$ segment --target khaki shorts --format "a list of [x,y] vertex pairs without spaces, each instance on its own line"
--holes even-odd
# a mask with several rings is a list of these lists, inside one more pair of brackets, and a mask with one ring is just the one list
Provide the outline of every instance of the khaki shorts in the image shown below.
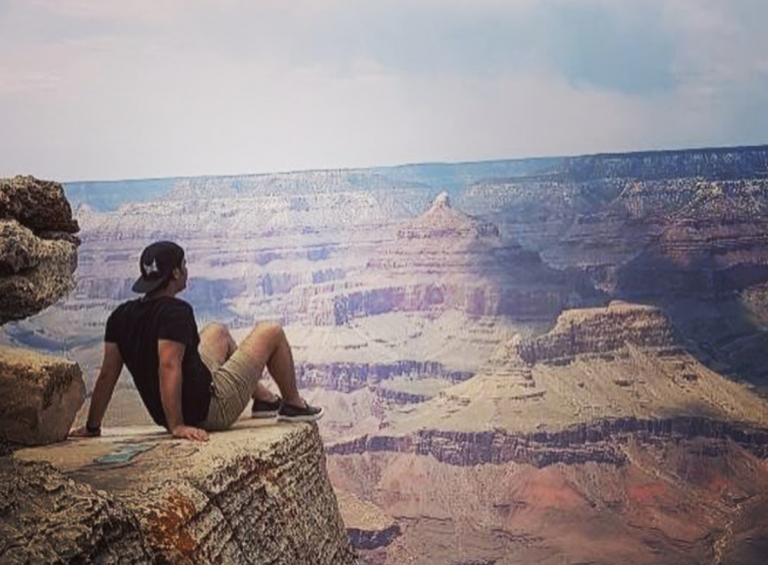
[[257,382],[264,370],[264,366],[254,360],[241,350],[236,350],[231,357],[222,364],[218,363],[205,349],[201,343],[199,353],[203,362],[211,372],[212,378],[212,396],[207,418],[198,426],[209,431],[218,431],[227,429],[236,421],[246,408],[252,397]]

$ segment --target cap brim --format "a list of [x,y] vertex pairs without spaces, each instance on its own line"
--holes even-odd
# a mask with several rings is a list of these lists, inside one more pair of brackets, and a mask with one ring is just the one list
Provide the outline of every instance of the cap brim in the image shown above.
[[166,279],[164,278],[159,279],[150,281],[141,277],[132,285],[132,291],[138,293],[143,293],[143,294],[151,292],[159,287],[164,283]]

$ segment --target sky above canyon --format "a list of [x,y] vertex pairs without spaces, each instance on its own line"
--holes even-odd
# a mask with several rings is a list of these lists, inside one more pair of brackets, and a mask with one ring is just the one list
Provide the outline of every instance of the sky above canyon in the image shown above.
[[768,2],[757,0],[251,0],[0,0],[0,176],[27,174],[61,181],[250,173],[440,161],[463,161],[630,150],[768,143],[768,33]]

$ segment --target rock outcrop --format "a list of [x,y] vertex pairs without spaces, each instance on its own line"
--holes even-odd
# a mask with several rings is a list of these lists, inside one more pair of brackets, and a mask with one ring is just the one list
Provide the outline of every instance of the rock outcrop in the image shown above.
[[659,308],[614,302],[606,307],[564,311],[551,332],[535,337],[509,340],[472,378],[442,390],[412,414],[400,417],[390,430],[391,435],[408,435],[423,429],[475,432],[496,428],[509,432],[562,431],[575,425],[616,418],[631,418],[639,420],[665,420],[671,417],[702,417],[768,429],[768,412],[764,401],[751,390],[727,379],[706,367],[682,347],[670,322]]
[[[0,559],[3,563],[70,562],[200,564],[227,563],[232,565],[251,563],[352,565],[355,561],[326,471],[322,443],[314,425],[265,426],[246,420],[232,430],[216,434],[205,444],[173,439],[154,428],[112,430],[114,435],[16,451],[10,460],[1,461],[3,474],[0,530],[7,534],[0,543]],[[21,478],[11,476],[21,471]]]
[[640,347],[675,348],[678,337],[664,312],[658,308],[615,301],[603,308],[575,309],[565,311],[558,319],[555,327],[545,335],[521,341],[516,347],[521,359],[531,365],[540,362],[567,362],[579,355],[588,354],[604,354],[617,351],[629,343]]
[[[19,176],[12,179],[0,179],[0,324],[30,316],[52,304],[72,288],[74,271],[77,265],[78,227],[60,184]],[[76,414],[84,399],[85,389],[79,365],[70,361],[42,356],[26,351],[0,347],[0,437],[4,441],[31,445],[51,443],[65,439]]]
[[11,179],[0,179],[0,219],[13,219],[32,230],[38,234],[61,232],[69,234],[77,233],[79,229],[77,222],[73,220],[71,207],[64,195],[62,184],[56,182],[39,180],[29,176],[18,176]]
[[77,222],[73,220],[71,209],[64,195],[62,185],[53,182],[39,181],[31,177],[16,177],[12,179],[0,179],[0,324],[13,320],[23,319],[52,304],[73,287],[72,275],[77,265],[77,247],[80,243],[74,235],[78,230]]
[[41,355],[30,351],[0,347],[0,421],[2,425],[0,435],[4,440],[27,445],[41,445],[65,440],[76,415],[85,398],[85,387],[80,368],[76,363],[64,359]]

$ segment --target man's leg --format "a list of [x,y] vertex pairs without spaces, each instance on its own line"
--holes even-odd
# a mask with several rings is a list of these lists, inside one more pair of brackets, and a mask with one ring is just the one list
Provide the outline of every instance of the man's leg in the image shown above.
[[236,343],[232,337],[227,327],[223,324],[213,322],[205,325],[200,332],[200,342],[201,354],[209,359],[203,359],[210,362],[216,367],[221,366],[230,357],[237,347]]
[[[218,368],[228,360],[238,347],[236,342],[226,326],[220,323],[213,322],[205,325],[200,332],[201,349],[201,353],[205,363],[212,369]],[[258,380],[252,395],[255,400],[262,400],[272,402],[278,397]],[[265,366],[262,362],[261,366]]]
[[239,350],[244,352],[252,359],[262,366],[266,366],[279,389],[285,403],[298,407],[303,407],[307,404],[300,396],[297,388],[294,363],[290,346],[283,330],[279,324],[270,322],[258,323],[248,336],[240,343]]

